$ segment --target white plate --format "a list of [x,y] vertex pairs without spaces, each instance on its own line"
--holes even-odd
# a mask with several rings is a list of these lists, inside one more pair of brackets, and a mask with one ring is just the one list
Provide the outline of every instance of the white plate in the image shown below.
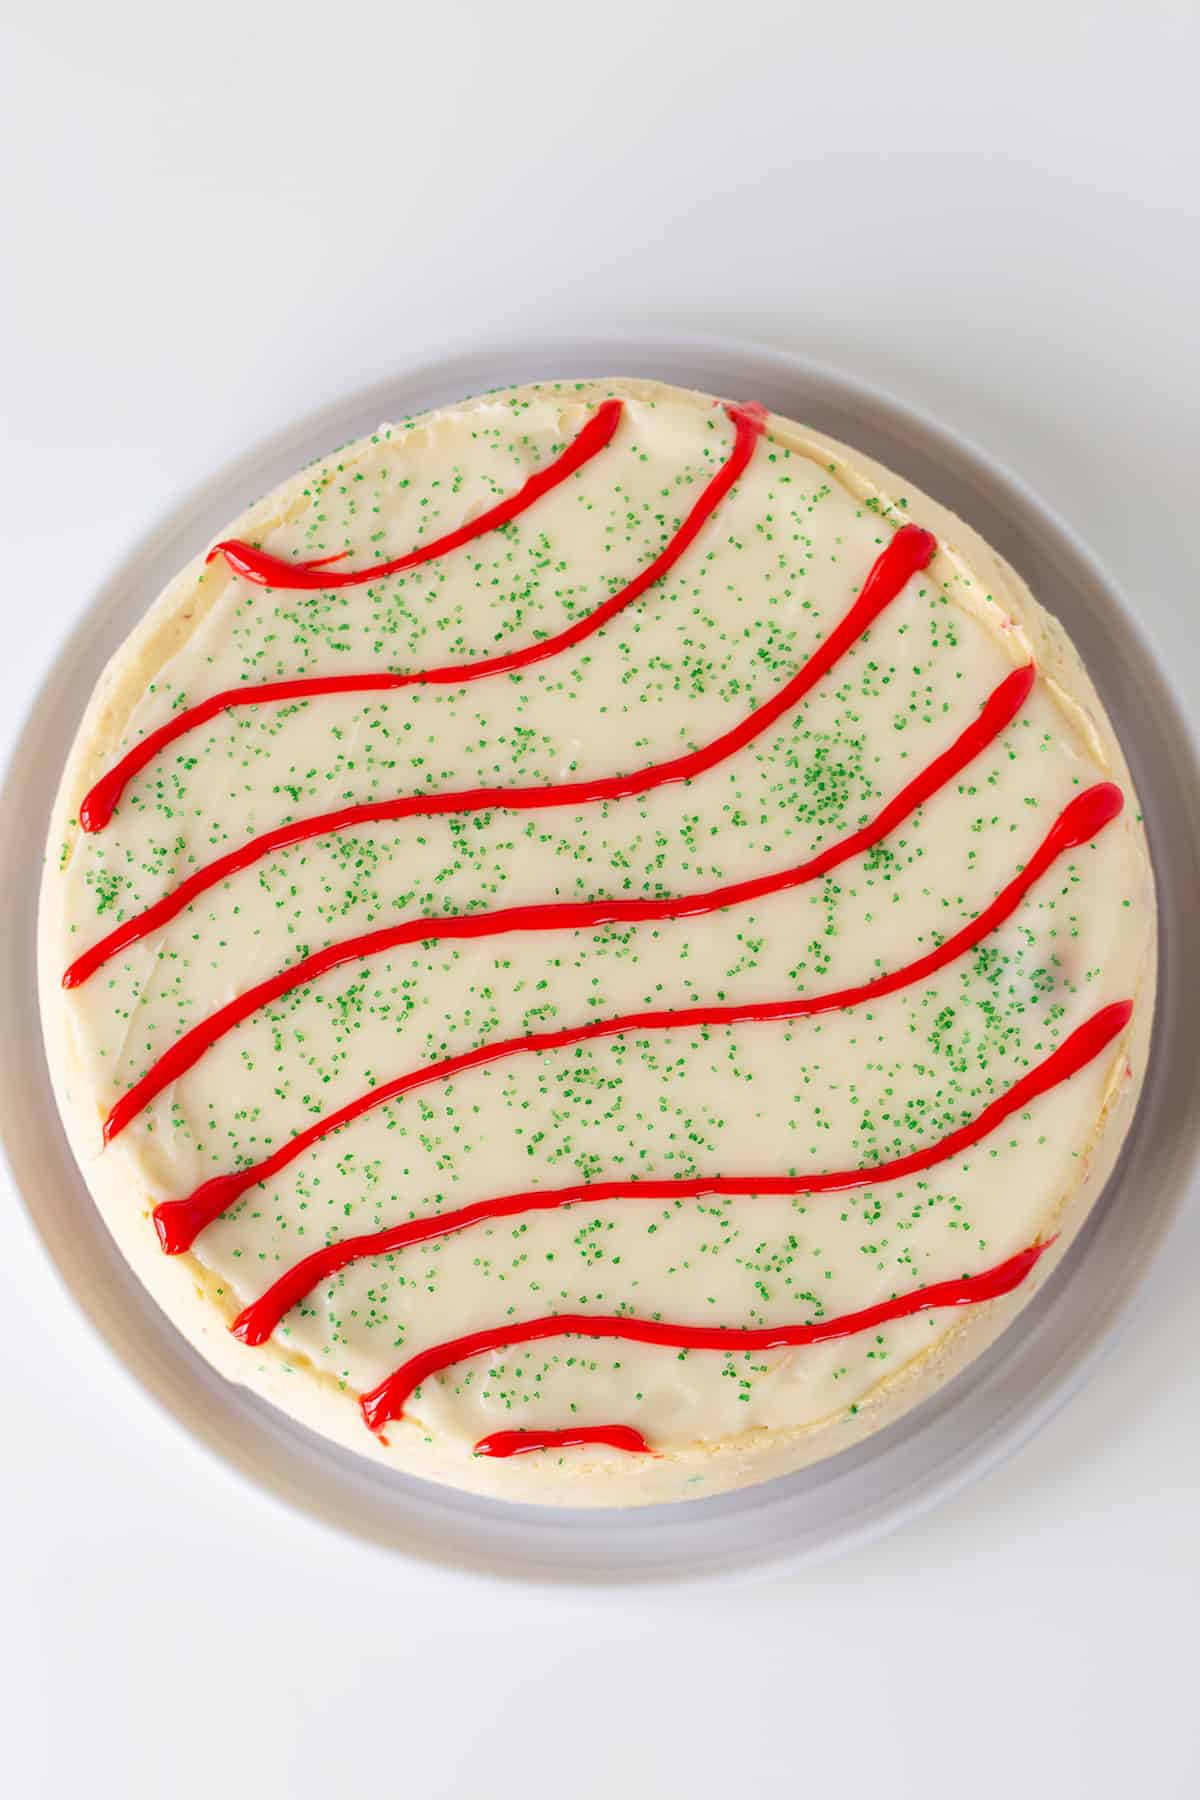
[[846,377],[784,355],[723,340],[625,338],[511,342],[424,362],[303,422],[215,477],[132,551],[75,625],[19,739],[0,796],[0,844],[40,843],[67,745],[102,665],[170,576],[248,502],[316,455],[391,418],[502,385],[543,377],[617,374],[655,377],[765,404],[847,441],[904,474],[969,520],[1016,565],[1078,644],[1122,737],[1143,801],[1160,884],[1162,962],[1152,1070],[1119,1168],[1069,1258],[1007,1336],[915,1414],[814,1469],[723,1498],[628,1511],[547,1510],[485,1501],[392,1473],[337,1449],[213,1373],[160,1313],[116,1253],[79,1177],[59,1127],[41,1057],[31,949],[38,871],[32,860],[8,867],[0,896],[0,984],[13,1014],[0,1040],[0,1120],[14,1174],[49,1258],[110,1351],[161,1405],[231,1467],[312,1516],[390,1550],[449,1568],[563,1584],[624,1586],[749,1577],[826,1558],[913,1516],[999,1461],[1048,1418],[1091,1369],[1179,1205],[1200,1133],[1200,1027],[1186,1001],[1200,957],[1200,778],[1188,729],[1130,614],[1083,549],[1031,494],[960,440]]

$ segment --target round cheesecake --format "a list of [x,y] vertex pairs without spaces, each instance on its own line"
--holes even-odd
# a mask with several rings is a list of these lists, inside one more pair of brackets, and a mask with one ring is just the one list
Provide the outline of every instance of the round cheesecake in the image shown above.
[[1116,736],[1063,629],[969,526],[859,453],[754,405],[632,380],[559,380],[492,394],[390,426],[317,462],[246,512],[171,583],[104,672],[70,753],[49,838],[39,925],[46,1042],[60,1109],[84,1177],[115,1239],[152,1296],[211,1363],[316,1431],[399,1470],[510,1498],[579,1506],[700,1498],[832,1456],[918,1404],[1010,1326],[1062,1255],[1101,1189],[1134,1113],[1153,1015],[1155,896],[1136,798]]

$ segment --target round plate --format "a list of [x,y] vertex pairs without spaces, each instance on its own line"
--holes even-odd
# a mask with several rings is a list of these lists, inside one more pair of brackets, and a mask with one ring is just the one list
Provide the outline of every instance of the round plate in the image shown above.
[[763,404],[848,442],[905,475],[967,519],[1013,563],[1074,637],[1122,738],[1144,807],[1159,880],[1162,960],[1152,1063],[1137,1117],[1115,1174],[1065,1264],[1005,1337],[916,1413],[813,1469],[723,1497],[634,1510],[543,1509],[484,1500],[392,1473],[334,1447],[213,1372],[161,1314],[113,1247],[63,1139],[41,1056],[32,949],[38,870],[33,859],[10,859],[0,899],[0,984],[13,1010],[0,1043],[0,1118],[14,1174],[49,1258],[109,1349],[161,1406],[232,1467],[311,1516],[381,1546],[447,1568],[567,1584],[645,1585],[758,1575],[831,1556],[928,1507],[1009,1453],[1053,1412],[1091,1367],[1161,1239],[1186,1185],[1200,1123],[1200,1031],[1186,997],[1200,962],[1200,778],[1186,725],[1129,612],[1077,541],[1031,494],[960,440],[847,377],[782,354],[716,339],[590,338],[501,344],[422,363],[303,422],[245,457],[189,498],[126,558],[72,630],[19,738],[0,796],[0,843],[40,843],[68,743],[103,664],[170,577],[249,501],[319,454],[392,418],[491,388],[547,377],[614,374],[653,377]]

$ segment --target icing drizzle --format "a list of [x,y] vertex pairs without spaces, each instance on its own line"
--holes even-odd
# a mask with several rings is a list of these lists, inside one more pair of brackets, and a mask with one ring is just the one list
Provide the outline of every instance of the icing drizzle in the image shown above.
[[241,540],[221,540],[206,554],[208,563],[222,555],[235,573],[256,584],[283,590],[329,590],[367,584],[440,558],[516,518],[589,461],[613,439],[624,408],[619,398],[602,402],[574,440],[546,468],[531,474],[519,489],[462,526],[399,557],[357,569],[330,571],[330,564],[339,561],[344,553],[307,562],[285,561]]
[[627,1425],[577,1426],[547,1430],[502,1430],[490,1433],[474,1445],[474,1454],[500,1458],[508,1458],[538,1450],[600,1444],[615,1448],[631,1454],[655,1455],[639,1431]]
[[1027,1247],[1004,1262],[974,1276],[939,1282],[852,1313],[805,1324],[751,1328],[694,1326],[633,1317],[571,1313],[545,1316],[510,1325],[488,1328],[431,1347],[408,1360],[359,1401],[365,1423],[375,1432],[404,1415],[405,1403],[429,1376],[475,1356],[554,1337],[577,1335],[595,1339],[611,1338],[681,1349],[753,1352],[810,1345],[842,1338],[927,1310],[974,1305],[1001,1297],[1019,1287],[1052,1243],[1052,1239]]

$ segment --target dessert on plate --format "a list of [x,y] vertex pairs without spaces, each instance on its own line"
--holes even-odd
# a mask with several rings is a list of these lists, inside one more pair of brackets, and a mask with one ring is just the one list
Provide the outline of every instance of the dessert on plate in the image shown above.
[[971,528],[867,457],[757,407],[638,380],[559,380],[491,394],[389,426],[319,461],[252,506],[173,580],[104,672],[70,753],[50,834],[40,919],[42,1014],[65,1128],[97,1206],[143,1284],[208,1360],[316,1431],[401,1470],[500,1496],[563,1504],[621,1504],[708,1496],[836,1454],[920,1402],[1010,1326],[1066,1249],[1103,1185],[1134,1112],[1153,1015],[1155,896],[1135,794],[1113,729],[1064,630]]

